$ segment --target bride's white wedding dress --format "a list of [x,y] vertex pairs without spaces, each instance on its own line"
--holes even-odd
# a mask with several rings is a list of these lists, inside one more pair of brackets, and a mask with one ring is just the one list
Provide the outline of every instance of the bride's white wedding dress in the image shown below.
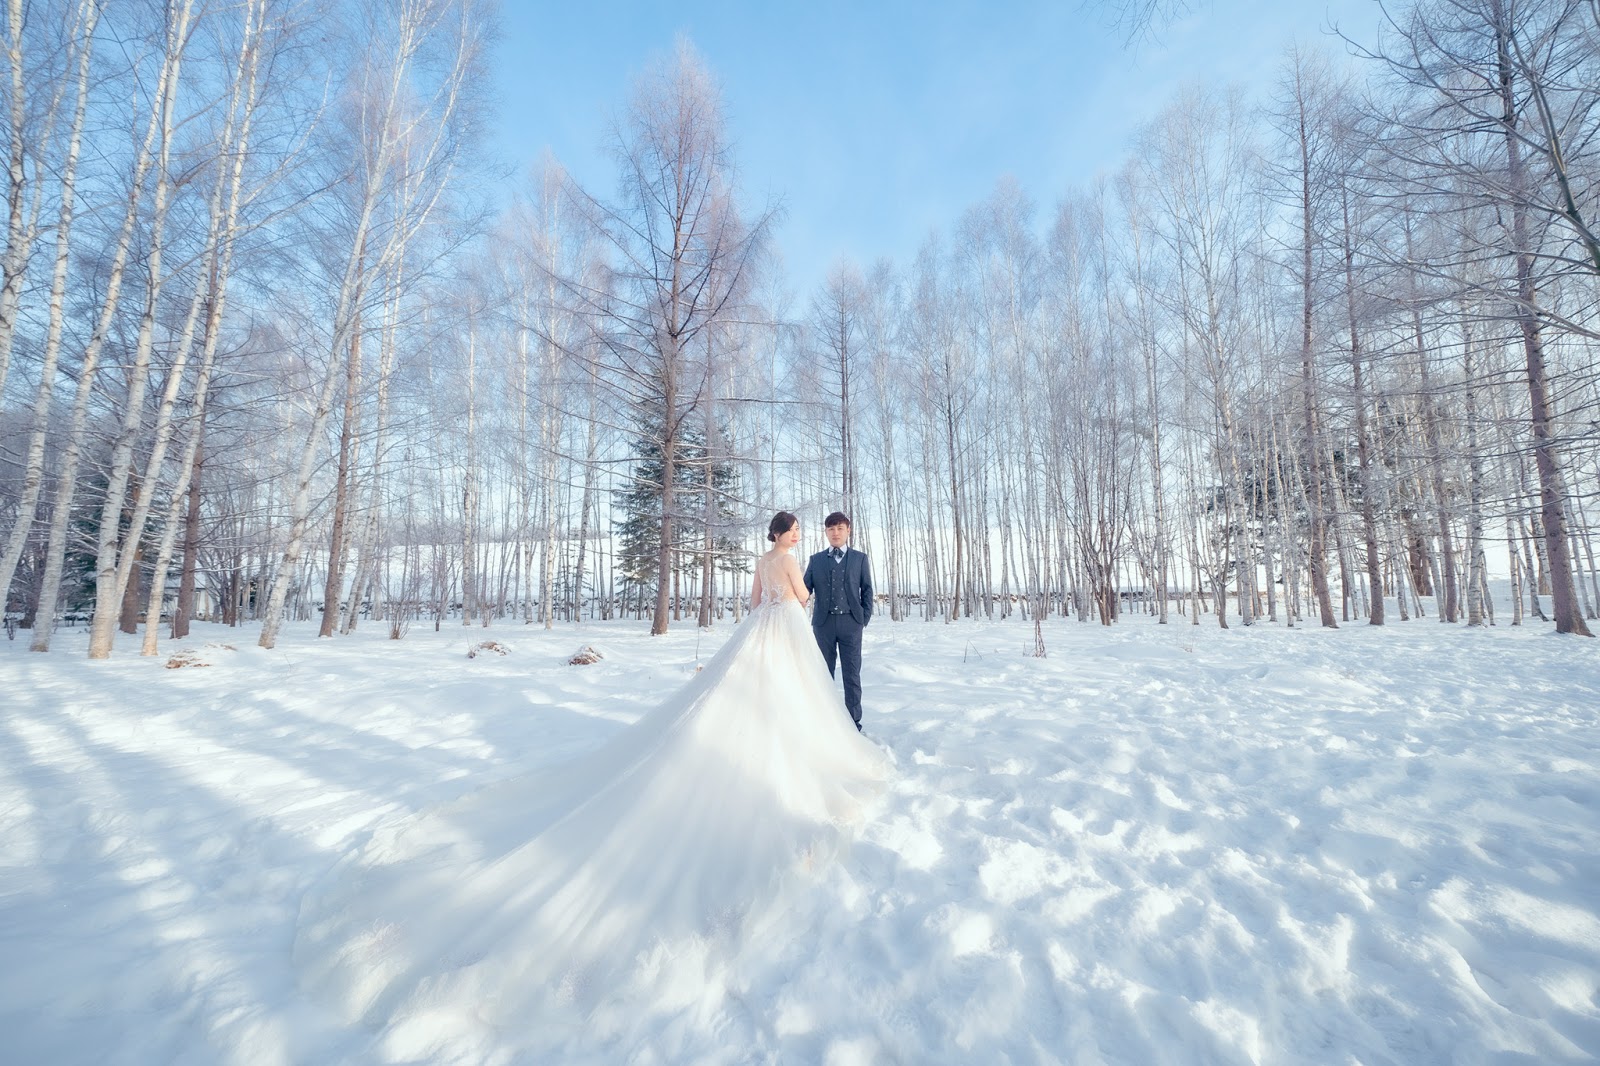
[[296,964],[318,996],[335,999],[347,1013],[378,1025],[400,1013],[464,1007],[483,1020],[522,1016],[559,997],[587,1006],[653,955],[739,937],[747,915],[772,899],[784,881],[833,853],[886,779],[890,762],[881,750],[858,735],[822,660],[803,610],[777,568],[782,558],[762,557],[756,567],[765,596],[696,677],[592,755],[566,766],[504,781],[445,808],[379,831],[304,898],[295,949]]

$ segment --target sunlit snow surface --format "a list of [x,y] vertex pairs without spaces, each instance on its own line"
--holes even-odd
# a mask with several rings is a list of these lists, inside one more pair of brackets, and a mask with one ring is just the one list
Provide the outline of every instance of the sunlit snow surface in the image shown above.
[[[641,623],[412,631],[397,644],[372,624],[352,637],[318,642],[310,626],[291,627],[274,652],[254,648],[254,631],[205,626],[155,659],[139,659],[131,637],[110,662],[86,662],[84,635],[63,630],[50,656],[0,641],[0,1064],[407,1063],[1568,1063],[1600,1058],[1600,641],[1556,638],[1546,628],[1473,631],[1427,619],[1386,627],[1230,629],[1132,618],[1112,628],[1058,621],[1047,627],[1048,658],[1030,659],[1026,624],[874,623],[865,647],[865,729],[898,761],[896,776],[854,845],[732,955],[682,945],[582,1019],[557,1002],[521,1023],[489,1025],[464,1002],[422,1003],[389,1018],[347,1019],[308,993],[293,956],[301,899],[374,832],[490,783],[590,751],[689,676],[732,631],[729,621],[702,635],[688,621],[652,640]],[[607,654],[597,666],[565,664],[583,642]],[[510,654],[465,656],[474,641],[499,639]],[[210,665],[163,669],[180,648]],[[428,922],[426,909],[392,921]]]

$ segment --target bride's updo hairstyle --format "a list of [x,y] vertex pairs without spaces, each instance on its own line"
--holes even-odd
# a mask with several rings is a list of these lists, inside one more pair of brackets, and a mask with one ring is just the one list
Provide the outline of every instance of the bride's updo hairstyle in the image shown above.
[[794,528],[798,521],[797,516],[785,511],[780,511],[774,516],[769,524],[768,542],[775,542],[780,536]]

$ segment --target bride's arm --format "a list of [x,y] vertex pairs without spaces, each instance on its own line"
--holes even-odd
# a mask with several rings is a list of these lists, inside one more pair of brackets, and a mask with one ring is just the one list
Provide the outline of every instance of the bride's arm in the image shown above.
[[804,582],[798,562],[791,556],[785,556],[784,575],[789,582],[796,598],[803,606],[809,606],[810,594]]
[[760,604],[761,600],[762,585],[760,574],[760,567],[758,563],[755,569],[750,605],[750,609],[753,609]]

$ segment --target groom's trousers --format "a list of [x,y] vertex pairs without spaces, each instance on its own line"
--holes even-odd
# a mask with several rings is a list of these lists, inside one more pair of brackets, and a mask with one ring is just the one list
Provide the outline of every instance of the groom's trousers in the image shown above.
[[861,726],[862,715],[860,675],[863,627],[848,614],[827,615],[813,625],[813,631],[831,676],[836,676],[836,664],[842,667],[845,704],[858,730]]

